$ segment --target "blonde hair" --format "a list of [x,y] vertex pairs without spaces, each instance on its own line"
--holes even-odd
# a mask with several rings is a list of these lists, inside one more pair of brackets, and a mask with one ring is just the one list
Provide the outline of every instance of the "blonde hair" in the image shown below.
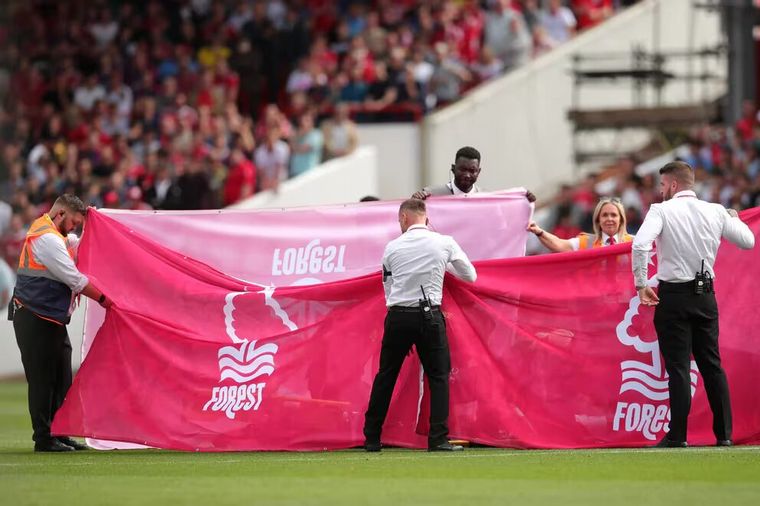
[[604,205],[611,204],[616,207],[620,216],[620,224],[615,234],[618,241],[622,240],[623,236],[627,234],[627,224],[625,210],[620,199],[618,198],[604,197],[599,200],[593,212],[593,228],[595,237],[595,241],[602,241],[602,231],[599,222],[599,216]]

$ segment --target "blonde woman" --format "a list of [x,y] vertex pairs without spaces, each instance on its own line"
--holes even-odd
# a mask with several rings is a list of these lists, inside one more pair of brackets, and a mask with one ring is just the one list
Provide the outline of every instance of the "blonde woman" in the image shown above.
[[551,233],[544,230],[534,222],[529,223],[527,230],[535,234],[543,245],[553,252],[575,251],[579,250],[602,247],[617,244],[623,242],[631,242],[634,236],[627,234],[625,212],[620,199],[605,197],[598,202],[593,214],[593,224],[594,230],[593,234],[582,233],[572,239],[562,239]]

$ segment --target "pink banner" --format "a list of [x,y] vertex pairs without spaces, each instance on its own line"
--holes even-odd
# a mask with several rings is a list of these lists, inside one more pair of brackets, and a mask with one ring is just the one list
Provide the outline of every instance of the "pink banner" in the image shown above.
[[[385,245],[399,233],[397,218],[399,201],[363,203],[291,209],[153,212],[103,210],[110,216],[132,230],[169,248],[201,262],[242,281],[263,286],[306,285],[351,278],[377,271]],[[454,235],[473,260],[524,256],[526,237],[524,231],[533,209],[526,200],[524,187],[492,193],[480,193],[473,197],[428,198],[427,205],[431,228],[445,234]],[[88,308],[82,353],[85,358],[95,335],[103,322],[104,312],[99,306],[90,304]],[[102,449],[135,447],[110,441],[88,440],[91,446]],[[484,228],[483,216],[488,218],[488,229]]]
[[[400,201],[385,201],[304,208],[265,210],[184,211],[172,212],[106,211],[112,218],[144,236],[178,252],[205,263],[235,278],[261,284],[280,286],[312,284],[352,278],[377,271],[386,244],[400,233],[397,218]],[[428,199],[427,204],[431,228],[443,234],[453,235],[473,260],[524,256],[526,240],[524,230],[532,211],[522,188],[489,194],[484,193],[468,198],[449,197]]]
[[[385,310],[379,273],[316,286],[267,288],[240,281],[186,255],[170,250],[99,213],[92,213],[80,251],[80,267],[113,296],[118,308],[110,310],[53,426],[54,432],[186,450],[314,450],[344,448],[361,444],[363,415],[377,365]],[[599,250],[478,262],[478,281],[473,286],[447,277],[444,300],[452,355],[450,436],[502,447],[549,448],[637,446],[654,443],[668,429],[667,381],[656,344],[651,308],[639,307],[630,272],[630,243]],[[754,390],[760,376],[760,353],[755,330],[760,323],[751,289],[760,272],[755,253],[724,245],[718,258],[716,284],[721,314],[721,351],[731,387],[735,443],[757,443],[760,439],[760,410]],[[426,402],[419,403],[419,367],[416,360],[406,360],[385,427],[384,443],[423,448]],[[689,439],[692,444],[712,444],[711,417],[698,371],[694,371],[694,393]],[[742,214],[757,236],[760,231],[760,209]]]

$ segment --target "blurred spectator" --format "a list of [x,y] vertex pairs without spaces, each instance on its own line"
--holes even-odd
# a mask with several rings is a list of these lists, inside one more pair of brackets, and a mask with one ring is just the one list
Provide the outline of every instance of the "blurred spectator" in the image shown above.
[[187,168],[178,170],[180,174],[177,178],[176,185],[179,191],[179,209],[187,209],[191,210],[212,208],[210,182],[207,168],[210,160],[206,157],[193,157],[187,164]]
[[391,80],[388,74],[387,67],[384,62],[380,61],[375,63],[374,68],[374,80],[369,86],[364,102],[364,109],[370,113],[375,112],[382,111],[395,102],[398,96],[398,90],[395,84]]
[[103,100],[106,96],[105,88],[98,82],[98,76],[94,73],[87,76],[86,81],[75,89],[74,94],[74,104],[81,108],[84,112],[88,112],[92,111],[97,102]]
[[532,47],[532,39],[523,16],[511,8],[511,0],[495,0],[492,11],[486,14],[484,30],[484,42],[504,64],[506,69],[510,69],[522,65],[527,62],[530,56]]
[[577,18],[579,29],[585,29],[590,28],[602,22],[608,18],[613,14],[613,4],[612,0],[571,0],[570,5]]
[[145,193],[145,200],[155,209],[179,209],[179,190],[170,174],[169,168],[165,165],[158,168],[153,181],[150,185]]
[[348,104],[340,103],[335,107],[335,116],[325,121],[322,126],[325,150],[325,159],[329,159],[350,154],[355,150],[358,145],[358,134],[356,124],[349,118],[350,112]]
[[369,90],[369,86],[365,79],[365,69],[360,65],[355,65],[350,71],[349,76],[341,81],[341,87],[339,93],[339,100],[342,102],[363,102]]
[[107,8],[101,8],[98,12],[97,20],[89,26],[89,31],[99,48],[104,48],[110,44],[116,37],[118,33],[119,27],[118,23],[112,19],[111,11]]
[[312,74],[309,67],[309,61],[307,58],[303,58],[298,62],[298,66],[291,72],[286,85],[286,92],[291,93],[298,91],[308,91],[314,83]]
[[558,217],[557,222],[553,229],[553,234],[562,239],[569,239],[577,236],[582,233],[582,229],[573,223],[571,214],[568,209],[567,211],[561,213]]
[[753,102],[750,100],[745,100],[742,104],[742,117],[737,122],[735,126],[736,133],[742,141],[746,142],[752,139],[755,127],[758,125],[757,112]]
[[261,119],[256,127],[255,134],[255,138],[259,139],[263,139],[271,129],[276,127],[281,137],[285,139],[290,139],[293,134],[293,129],[292,125],[288,119],[280,110],[276,104],[269,104],[265,109]]
[[141,189],[136,186],[132,186],[127,192],[127,203],[125,208],[131,210],[152,210],[153,208],[147,203],[143,199],[143,193]]
[[433,74],[430,79],[428,104],[430,105],[450,103],[460,98],[464,86],[472,80],[472,75],[462,63],[450,53],[449,47],[446,42],[438,42],[435,46],[435,51],[436,57]]
[[226,207],[252,195],[256,188],[256,168],[251,161],[247,159],[244,153],[241,149],[237,148],[232,152],[230,160],[231,169],[224,184],[224,198],[223,202]]
[[2,237],[10,228],[11,219],[13,215],[13,209],[9,204],[4,201],[0,201],[0,237]]
[[547,8],[540,13],[538,22],[545,32],[547,39],[546,43],[552,48],[567,41],[573,36],[577,23],[572,11],[568,8],[562,5],[561,0],[549,0]]
[[279,187],[280,182],[287,177],[287,170],[289,165],[290,153],[290,149],[287,143],[281,140],[281,133],[280,128],[276,125],[271,125],[266,132],[265,138],[261,144],[256,148],[254,155],[254,160],[257,170],[257,174],[260,188],[262,191],[269,190],[277,191]]
[[10,301],[15,285],[16,279],[15,272],[4,259],[0,258],[0,307],[5,308]]
[[502,73],[504,69],[504,63],[496,57],[490,47],[486,46],[481,49],[481,53],[478,62],[472,65],[472,69],[477,77],[479,81],[485,81],[496,77]]
[[293,148],[290,160],[290,176],[297,176],[310,170],[317,166],[321,159],[324,141],[322,132],[314,126],[314,115],[310,112],[305,112],[300,116],[297,130],[293,139]]

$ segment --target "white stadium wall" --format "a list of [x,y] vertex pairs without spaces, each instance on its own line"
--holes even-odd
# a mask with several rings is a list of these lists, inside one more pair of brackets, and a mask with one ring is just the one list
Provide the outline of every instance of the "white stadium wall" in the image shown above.
[[373,146],[377,148],[378,162],[378,196],[384,200],[407,198],[422,186],[421,169],[421,150],[420,127],[418,123],[384,123],[382,124],[359,124],[359,137],[361,145]]
[[[541,197],[546,197],[560,184],[575,179],[572,146],[572,124],[566,119],[573,93],[572,59],[575,54],[628,53],[637,45],[650,52],[657,38],[660,51],[684,50],[690,46],[696,49],[711,47],[721,40],[719,14],[701,9],[692,9],[691,0],[648,0],[626,10],[602,25],[579,36],[562,46],[538,58],[529,64],[475,90],[462,100],[427,117],[423,124],[423,184],[437,184],[447,181],[454,153],[460,146],[471,145],[481,150],[483,171],[478,182],[485,188],[493,190],[517,186],[528,187]],[[592,83],[580,90],[579,105],[584,108],[627,107],[632,105],[633,88],[629,81],[605,85]],[[690,94],[686,81],[668,83],[663,94],[663,104],[675,105],[687,102]],[[719,84],[706,91],[698,87],[692,98],[717,98],[725,89]],[[689,70],[684,61],[679,65],[667,64],[667,70],[683,73]],[[725,75],[725,69],[716,66],[711,71]]]

